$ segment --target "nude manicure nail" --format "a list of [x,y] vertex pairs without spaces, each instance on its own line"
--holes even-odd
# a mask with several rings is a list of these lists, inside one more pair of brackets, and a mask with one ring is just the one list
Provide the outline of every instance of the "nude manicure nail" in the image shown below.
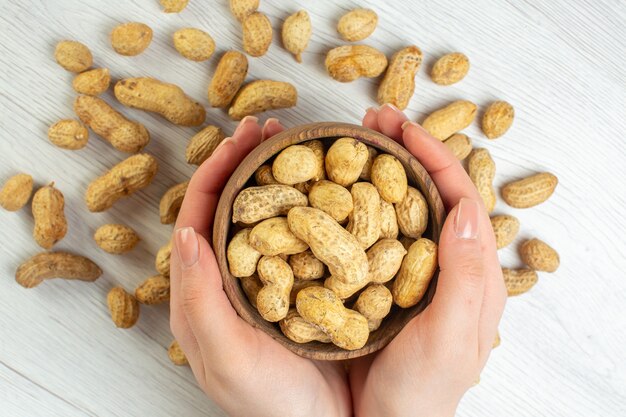
[[191,267],[198,262],[198,239],[193,227],[183,227],[175,231],[175,238],[177,250],[181,264],[187,268]]
[[479,205],[476,201],[466,198],[462,198],[459,202],[454,226],[456,235],[459,239],[473,240],[478,237],[479,229]]

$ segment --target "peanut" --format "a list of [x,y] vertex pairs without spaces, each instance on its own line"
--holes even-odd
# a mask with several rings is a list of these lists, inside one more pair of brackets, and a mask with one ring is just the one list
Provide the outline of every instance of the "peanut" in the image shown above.
[[368,322],[366,318],[356,311],[345,308],[339,298],[331,291],[322,287],[309,287],[300,291],[297,296],[296,305],[297,310],[303,319],[321,329],[331,340],[334,344],[344,349],[353,350],[363,348],[369,336]]
[[409,247],[417,240],[409,237],[403,236],[399,239],[400,242],[407,251],[408,251]]
[[98,68],[78,74],[74,79],[72,84],[73,88],[77,93],[86,95],[97,96],[105,92],[109,87],[111,79],[109,70],[105,68]]
[[318,140],[306,141],[303,145],[307,147],[313,151],[315,155],[316,165],[316,172],[314,176],[308,181],[301,183],[295,184],[294,187],[305,194],[309,193],[312,186],[317,182],[321,180],[326,179],[325,162],[325,153],[324,146],[322,142]]
[[257,298],[257,307],[262,317],[266,320],[272,322],[277,322],[286,317],[289,309],[289,298],[294,280],[293,274],[288,264],[282,259],[276,256],[263,256],[258,263],[258,272],[259,278],[263,284],[263,288],[259,292]]
[[208,95],[209,101],[212,107],[228,107],[243,83],[247,74],[248,68],[248,62],[245,55],[236,51],[227,51],[220,60],[210,84],[208,91]]
[[373,165],[374,159],[378,156],[378,152],[374,147],[367,146],[368,153],[368,157],[359,177],[359,179],[366,181],[371,181],[371,169]]
[[314,184],[309,191],[309,202],[312,207],[319,209],[325,212],[338,222],[342,223],[346,220],[353,209],[353,203],[352,196],[347,189],[333,182],[325,180],[321,180]]
[[322,278],[324,276],[325,268],[324,264],[314,256],[310,250],[308,250],[294,255],[290,257],[288,262],[293,272],[295,279],[302,280],[314,280]]
[[469,60],[467,56],[461,53],[451,53],[443,56],[436,61],[431,71],[431,79],[437,84],[447,86],[461,81],[468,73],[470,66]]
[[463,160],[471,153],[472,149],[472,144],[471,140],[467,135],[460,133],[456,133],[444,141],[444,143],[452,152],[457,159]]
[[360,182],[354,184],[351,188],[351,192],[354,208],[350,215],[347,230],[354,235],[363,249],[367,249],[377,241],[380,235],[381,226],[380,201],[380,197],[376,188],[372,184],[364,182]]
[[160,0],[160,3],[164,9],[163,11],[166,13],[179,13],[183,11],[187,7],[189,0]]
[[200,62],[208,60],[213,54],[215,50],[215,43],[212,37],[207,33],[199,29],[193,28],[184,28],[175,32],[173,36],[174,47],[183,57],[196,62]]
[[141,303],[147,305],[153,305],[168,302],[170,298],[170,282],[169,278],[160,275],[156,275],[148,278],[141,283],[135,290],[135,298]]
[[230,273],[234,276],[239,278],[252,276],[256,272],[258,260],[261,258],[262,254],[259,252],[249,244],[249,237],[252,230],[251,228],[240,230],[231,240],[227,249],[227,255]]
[[406,173],[403,166],[398,159],[391,155],[384,154],[378,156],[374,161],[371,172],[371,181],[378,191],[381,198],[390,203],[398,203],[402,201],[406,195],[408,183]]
[[325,164],[327,173],[330,180],[342,186],[347,187],[351,185],[358,180],[368,159],[369,155],[366,145],[360,142],[356,139],[345,137],[335,141],[326,154]]
[[508,215],[500,215],[491,217],[491,224],[495,237],[497,250],[503,248],[509,245],[515,238],[519,232],[520,224],[519,220],[516,217]]
[[76,41],[65,40],[60,42],[56,45],[54,57],[58,64],[66,70],[75,73],[80,73],[89,69],[93,63],[93,57],[91,52],[88,47],[81,43]]
[[138,302],[132,295],[127,293],[122,287],[115,287],[108,292],[107,299],[107,304],[113,321],[116,327],[125,329],[134,326],[138,319],[140,310]]
[[286,217],[276,217],[264,220],[254,227],[250,233],[248,240],[251,247],[266,256],[288,255],[300,253],[305,251],[309,248],[306,243],[299,239],[290,231]]
[[490,213],[494,210],[496,202],[496,193],[492,183],[495,176],[496,166],[488,150],[483,148],[476,148],[470,153],[468,161],[468,169],[470,178],[478,190],[486,209]]
[[331,77],[340,82],[350,82],[362,77],[370,78],[377,77],[383,73],[387,66],[387,59],[383,53],[372,47],[364,45],[344,45],[330,50],[326,57],[325,64],[327,71]]
[[288,185],[292,185],[307,181],[314,177],[318,173],[317,159],[315,153],[310,148],[303,145],[292,145],[280,152],[274,161],[272,168],[272,173],[275,179],[280,183]]
[[536,174],[526,178],[508,183],[502,188],[501,193],[503,198],[508,205],[517,208],[529,208],[537,205],[547,200],[553,193],[558,183],[558,179],[555,175],[545,172]]
[[408,186],[406,195],[403,200],[395,205],[397,220],[400,231],[404,236],[416,239],[420,238],[426,229],[428,224],[428,220],[429,214],[426,200],[420,191],[415,188]]
[[399,231],[395,208],[392,204],[387,202],[383,199],[380,199],[381,226],[380,233],[380,238],[386,238],[395,239],[398,237]]
[[392,292],[394,301],[399,307],[406,308],[416,305],[422,299],[437,268],[437,245],[428,239],[420,238],[410,246],[408,252],[401,265],[398,275],[393,283]]
[[57,122],[48,128],[48,138],[53,144],[61,148],[71,150],[77,150],[83,148],[87,144],[89,136],[89,131],[83,124],[75,120],[65,119]]
[[495,101],[489,105],[484,114],[482,120],[482,130],[489,139],[495,139],[500,137],[506,133],[512,125],[514,117],[514,107],[505,101]]
[[176,185],[169,188],[161,198],[159,207],[160,219],[162,224],[171,224],[175,222],[179,212],[189,184],[189,180]]
[[241,277],[241,284],[244,292],[251,305],[257,308],[257,297],[259,292],[263,286],[263,284],[260,280],[257,274],[252,275],[247,277]]
[[94,235],[94,239],[99,247],[105,251],[112,254],[122,254],[131,251],[137,244],[140,240],[140,238],[136,232],[131,228],[127,226],[119,224],[105,224],[97,229]]
[[311,23],[308,13],[304,10],[300,10],[287,18],[283,24],[282,33],[283,46],[291,53],[292,53],[298,63],[302,63],[301,55],[307,47],[310,39],[312,30]]
[[62,193],[54,187],[54,182],[49,185],[42,187],[34,194],[32,204],[32,211],[34,219],[34,228],[33,235],[35,240],[42,248],[47,249],[51,248],[67,234],[67,222],[64,212],[64,197]]
[[307,343],[313,341],[318,341],[324,343],[328,343],[332,340],[321,330],[319,328],[303,319],[298,313],[296,309],[290,309],[286,317],[279,322],[280,327],[284,335],[296,343]]
[[524,293],[528,291],[537,283],[538,279],[537,273],[533,270],[529,269],[514,269],[502,268],[504,280],[507,290],[508,296],[516,296]]
[[290,186],[277,184],[245,188],[239,193],[234,202],[232,219],[233,223],[240,222],[247,224],[252,224],[265,219],[287,214],[291,208],[298,206],[308,206],[308,201],[307,196]]
[[102,270],[93,262],[85,257],[64,252],[44,252],[33,256],[24,262],[17,268],[15,278],[17,283],[26,288],[32,288],[37,286],[47,279],[60,278],[71,280],[79,280],[91,282],[96,280],[102,274]]
[[130,157],[117,164],[104,174],[91,182],[88,187],[85,195],[85,199],[89,211],[94,212],[100,212],[109,208],[121,198],[128,196],[150,184],[156,173],[158,168],[157,161],[151,156],[147,154],[139,154]]
[[295,87],[289,83],[269,80],[258,80],[245,85],[237,94],[232,103],[228,113],[233,120],[240,120],[246,116],[264,112],[268,110],[287,108],[295,106],[297,102],[298,95]]
[[169,277],[170,273],[170,260],[172,248],[172,242],[170,241],[169,243],[161,247],[158,251],[155,258],[155,268],[159,274],[164,276]]
[[410,46],[400,50],[393,55],[391,59],[385,75],[378,89],[377,100],[380,105],[387,103],[391,104],[402,110],[406,109],[410,100],[414,93],[415,85],[415,77],[420,67],[422,60],[422,52],[417,46]]
[[377,13],[370,9],[358,8],[350,11],[342,16],[339,20],[337,26],[337,30],[341,37],[346,41],[352,42],[364,40],[372,34],[376,28],[378,21]]
[[0,192],[0,206],[9,211],[17,211],[27,204],[31,196],[33,188],[33,178],[27,174],[17,174],[8,179],[5,183]]
[[219,127],[208,125],[195,135],[191,139],[186,148],[186,159],[187,163],[199,166],[210,157],[220,143],[225,139],[225,135]]
[[523,262],[531,268],[538,271],[554,272],[559,268],[560,260],[558,253],[554,249],[544,242],[536,238],[528,240],[521,245],[520,250],[520,254]]
[[323,283],[319,280],[300,280],[294,279],[294,283],[290,295],[290,305],[295,305],[296,303],[297,295],[302,289],[307,288],[312,286],[323,287]]
[[172,363],[178,366],[185,366],[189,364],[187,359],[178,342],[175,339],[171,344],[168,349],[168,356]]
[[460,100],[452,103],[432,113],[423,121],[422,126],[427,131],[436,138],[443,141],[450,137],[454,134],[467,127],[472,123],[476,115],[477,108],[475,104],[469,101]]
[[367,278],[368,266],[366,254],[354,236],[344,229],[329,215],[318,209],[306,207],[294,207],[289,211],[288,216],[289,227],[296,236],[308,244],[315,257],[328,266],[330,272],[335,279],[345,283],[351,283],[362,282]]
[[259,57],[265,55],[271,44],[273,33],[271,23],[265,14],[256,11],[251,13],[243,19],[242,23],[243,37],[243,48],[246,53],[253,57]]
[[398,240],[392,239],[381,239],[367,251],[367,255],[369,268],[368,277],[368,282],[382,284],[392,280],[400,269],[403,260],[408,251]]
[[151,28],[145,24],[136,22],[131,22],[116,26],[111,33],[110,38],[113,49],[119,54],[125,56],[135,56],[140,54],[145,51],[151,43],[153,36],[153,32]]
[[159,114],[174,124],[185,126],[198,126],[204,123],[206,117],[206,113],[204,107],[187,96],[180,87],[173,84],[168,84],[152,78],[142,77],[144,78],[132,78],[121,80],[115,85],[114,92],[118,101],[128,107],[137,108]]
[[257,10],[259,6],[259,0],[229,0],[230,9],[233,15],[241,22],[249,15]]
[[365,289],[359,296],[353,307],[354,310],[362,314],[367,319],[369,331],[372,332],[378,329],[383,320],[390,312],[393,302],[393,298],[391,293],[388,288],[380,284],[372,284]]
[[260,186],[274,184],[278,184],[272,173],[272,167],[269,165],[261,165],[255,172],[254,176],[256,184]]
[[74,108],[76,114],[83,123],[89,127],[97,134],[104,138],[115,148],[123,152],[134,153],[138,152],[146,146],[150,140],[150,134],[143,125],[129,120],[100,98],[88,96],[79,96],[75,99]]

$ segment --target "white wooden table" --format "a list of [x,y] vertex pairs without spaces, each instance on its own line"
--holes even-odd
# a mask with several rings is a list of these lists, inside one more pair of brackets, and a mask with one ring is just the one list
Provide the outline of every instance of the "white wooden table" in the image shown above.
[[[487,141],[475,125],[467,130],[477,146],[488,147],[498,164],[497,185],[540,170],[554,171],[561,181],[551,201],[531,210],[514,210],[499,202],[497,212],[517,215],[523,224],[520,239],[537,236],[560,250],[562,265],[556,274],[541,274],[539,284],[528,294],[509,301],[501,326],[502,346],[495,350],[478,386],[466,395],[457,414],[461,416],[626,416],[626,109],[626,4],[621,0],[486,1],[441,1],[353,2],[309,1],[275,2],[263,0],[261,7],[277,29],[288,14],[306,6],[314,24],[314,36],[300,66],[282,48],[277,34],[268,56],[250,60],[249,79],[266,78],[289,81],[299,87],[298,107],[261,116],[278,116],[286,126],[333,120],[358,123],[367,107],[374,105],[376,79],[340,84],[327,77],[323,63],[326,50],[341,43],[334,29],[338,16],[353,6],[372,6],[380,15],[379,27],[367,42],[388,54],[412,42],[423,49],[426,58],[407,114],[418,122],[430,111],[454,99],[471,99],[482,107],[494,99],[506,99],[517,108],[514,128],[498,141]],[[216,40],[218,51],[241,47],[239,24],[228,14],[227,1],[194,0],[181,15],[162,14],[157,0],[100,1],[96,0],[0,0],[0,180],[22,170],[31,173],[39,186],[54,181],[66,196],[69,235],[56,247],[87,254],[105,269],[103,277],[95,283],[50,281],[31,291],[18,286],[13,278],[16,265],[39,250],[31,237],[33,222],[28,208],[16,213],[0,212],[0,416],[212,416],[223,415],[197,387],[189,369],[171,366],[165,350],[171,340],[167,306],[143,308],[139,323],[129,331],[114,329],[105,307],[106,292],[116,284],[131,290],[153,272],[153,254],[167,241],[172,228],[160,225],[157,208],[160,196],[168,187],[189,177],[194,170],[184,162],[184,146],[195,129],[175,127],[151,114],[126,109],[122,112],[146,124],[154,138],[146,150],[159,158],[160,170],[152,186],[100,214],[89,214],[81,198],[89,181],[125,156],[94,135],[85,149],[75,152],[57,149],[46,140],[46,128],[59,118],[73,117],[71,75],[57,66],[52,57],[56,41],[67,38],[82,41],[93,49],[96,65],[109,67],[116,78],[148,75],[179,84],[189,94],[207,105],[206,89],[220,53],[204,64],[186,61],[171,47],[170,36],[179,27],[194,26],[207,30]],[[145,54],[130,59],[113,53],[107,38],[112,26],[130,20],[146,22],[155,30],[155,40]],[[136,228],[144,240],[131,254],[116,257],[101,252],[91,238],[94,229],[106,222],[123,222]],[[426,72],[438,55],[457,50],[469,55],[473,67],[462,83],[444,88],[430,82]],[[207,120],[231,132],[235,125],[221,110],[209,110]],[[514,245],[500,253],[504,266],[520,266]]]

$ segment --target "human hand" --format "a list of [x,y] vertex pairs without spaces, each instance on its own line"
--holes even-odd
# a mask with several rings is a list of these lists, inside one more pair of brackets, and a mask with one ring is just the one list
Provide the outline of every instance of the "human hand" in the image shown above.
[[453,416],[461,397],[476,381],[489,356],[506,300],[506,292],[489,217],[479,194],[462,166],[444,144],[430,135],[417,124],[408,121],[404,113],[386,104],[379,110],[369,109],[364,117],[363,125],[383,133],[402,144],[421,162],[433,180],[449,213],[442,230],[438,250],[440,271],[435,294],[431,304],[420,314],[410,321],[392,342],[379,353],[352,361],[350,380],[356,415],[360,417],[389,415],[400,416]]
[[262,130],[255,117],[245,117],[232,137],[225,140],[207,161],[200,166],[190,181],[177,221],[171,258],[171,329],[188,359],[195,377],[206,394],[231,416],[343,416],[351,414],[351,397],[343,364],[338,362],[319,362],[302,358],[288,350],[262,331],[249,325],[240,318],[232,307],[222,287],[222,281],[214,253],[208,242],[217,205],[223,187],[234,170],[247,154],[263,140],[283,130],[277,120],[269,119]]

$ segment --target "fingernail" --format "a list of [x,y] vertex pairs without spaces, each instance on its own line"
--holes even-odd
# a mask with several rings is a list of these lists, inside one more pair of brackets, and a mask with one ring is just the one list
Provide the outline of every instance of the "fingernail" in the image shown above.
[[258,123],[258,118],[254,116],[246,116],[241,120],[235,131],[236,134],[244,125],[252,122],[253,123]]
[[211,155],[212,156],[217,154],[218,152],[225,144],[230,143],[234,143],[233,139],[230,137],[226,137],[228,138],[223,139],[216,147]]
[[375,107],[370,107],[366,109],[366,114],[367,114],[371,111],[375,113],[376,114],[378,114],[379,110],[379,108]]
[[455,223],[455,233],[458,238],[463,239],[472,240],[477,238],[479,230],[478,228],[479,220],[479,205],[476,201],[466,198],[462,198],[458,205]]
[[402,113],[397,107],[390,103],[386,103],[381,107],[381,111],[384,108],[388,108],[395,112],[400,113]]
[[280,123],[278,119],[276,118],[268,118],[264,124],[264,129],[269,125],[273,123],[276,124]]
[[401,129],[404,130],[409,126],[415,127],[416,128],[422,131],[425,131],[422,126],[415,122],[407,120],[401,125]]
[[198,239],[194,229],[191,227],[185,227],[176,230],[175,235],[176,246],[180,261],[183,266],[187,268],[191,267],[198,262]]

